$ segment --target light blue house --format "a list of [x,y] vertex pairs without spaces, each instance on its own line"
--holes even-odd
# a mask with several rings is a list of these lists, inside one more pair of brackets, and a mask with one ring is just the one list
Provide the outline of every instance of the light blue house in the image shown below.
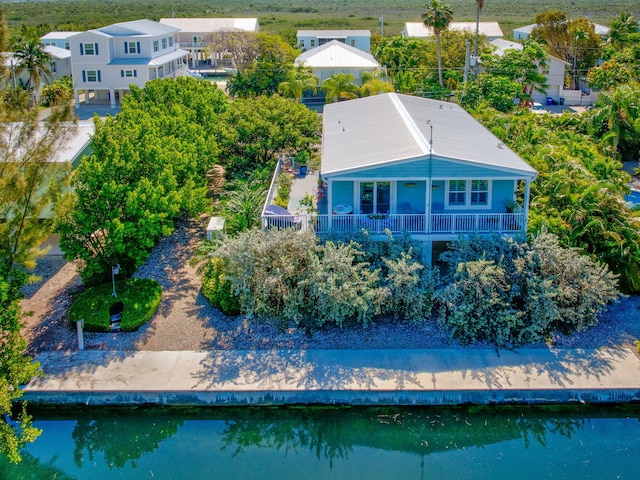
[[391,93],[326,105],[323,117],[323,138],[320,174],[322,185],[318,190],[317,215],[295,217],[301,225],[313,225],[317,232],[367,230],[370,234],[383,236],[387,229],[395,233],[408,232],[414,239],[424,241],[427,255],[434,242],[447,242],[462,235],[502,233],[517,235],[526,231],[531,183],[538,173],[462,108],[455,104],[406,95]]
[[297,30],[297,37],[298,45],[302,51],[309,50],[335,40],[350,46],[366,52],[370,52],[370,44],[371,34],[369,30]]
[[42,45],[46,47],[51,46],[56,47],[67,50],[70,50],[70,43],[69,38],[81,32],[69,31],[54,31],[48,33],[40,38]]

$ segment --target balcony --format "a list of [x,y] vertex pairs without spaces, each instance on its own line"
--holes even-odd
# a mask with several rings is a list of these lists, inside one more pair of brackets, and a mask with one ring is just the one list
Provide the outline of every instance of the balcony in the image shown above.
[[317,233],[340,232],[355,232],[364,229],[373,234],[383,234],[388,230],[396,234],[407,232],[414,235],[447,235],[470,234],[509,233],[518,233],[523,231],[525,218],[523,213],[514,213],[448,214],[401,214],[375,215],[351,214],[347,215],[305,214],[290,216],[262,216],[263,228],[285,228],[292,227],[304,229],[313,228]]

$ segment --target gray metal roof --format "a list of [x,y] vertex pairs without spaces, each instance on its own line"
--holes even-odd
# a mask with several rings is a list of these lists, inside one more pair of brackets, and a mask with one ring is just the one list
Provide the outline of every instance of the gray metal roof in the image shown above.
[[323,119],[323,148],[321,173],[325,175],[351,172],[413,159],[427,158],[432,153],[434,157],[449,159],[523,175],[527,177],[535,177],[537,172],[462,108],[455,104],[406,95],[392,93],[325,105]]
[[96,29],[98,31],[104,34],[112,36],[155,36],[171,34],[178,32],[180,30],[168,25],[164,25],[154,21],[144,19],[134,21],[117,23]]
[[318,47],[308,50],[296,58],[294,63],[297,65],[302,65],[314,68],[330,67],[335,68],[349,68],[354,67],[375,69],[382,68],[372,55],[359,49],[343,43],[337,40],[333,40]]

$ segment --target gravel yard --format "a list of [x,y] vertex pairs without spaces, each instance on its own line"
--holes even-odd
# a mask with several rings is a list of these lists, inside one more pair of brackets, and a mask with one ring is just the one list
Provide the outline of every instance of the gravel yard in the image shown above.
[[[229,318],[213,308],[200,292],[200,280],[194,269],[188,263],[194,249],[204,234],[204,226],[194,222],[186,222],[177,228],[173,235],[162,240],[136,275],[157,280],[163,286],[163,298],[155,318],[135,333],[85,333],[85,347],[89,349],[116,350],[140,350],[163,351],[168,350],[291,349],[412,349],[435,348],[478,348],[484,346],[462,347],[451,341],[438,328],[435,320],[430,320],[421,325],[381,323],[365,329],[344,329],[330,328],[316,332],[310,337],[296,327],[280,333],[276,323],[265,323],[243,317]],[[82,290],[82,283],[77,275],[74,264],[65,262],[60,256],[49,256],[40,260],[34,273],[43,279],[39,282],[26,287],[23,311],[33,313],[26,317],[23,332],[29,344],[28,353],[32,355],[43,351],[77,349],[77,333],[67,324],[66,313],[74,294]],[[610,307],[596,328],[571,337],[555,336],[554,345],[575,348],[596,348],[601,346],[632,345],[633,340],[640,338],[640,295],[623,299]],[[545,344],[531,346],[547,348]]]

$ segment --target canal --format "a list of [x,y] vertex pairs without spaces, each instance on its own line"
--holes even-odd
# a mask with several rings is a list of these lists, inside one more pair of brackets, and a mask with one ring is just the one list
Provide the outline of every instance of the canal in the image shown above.
[[640,471],[640,405],[612,406],[481,406],[450,408],[352,408],[348,407],[228,408],[191,409],[179,408],[52,408],[31,410],[36,424],[43,432],[39,439],[24,450],[22,464],[15,466],[0,458],[0,479],[166,479],[170,480],[221,479],[472,479],[636,479]]

